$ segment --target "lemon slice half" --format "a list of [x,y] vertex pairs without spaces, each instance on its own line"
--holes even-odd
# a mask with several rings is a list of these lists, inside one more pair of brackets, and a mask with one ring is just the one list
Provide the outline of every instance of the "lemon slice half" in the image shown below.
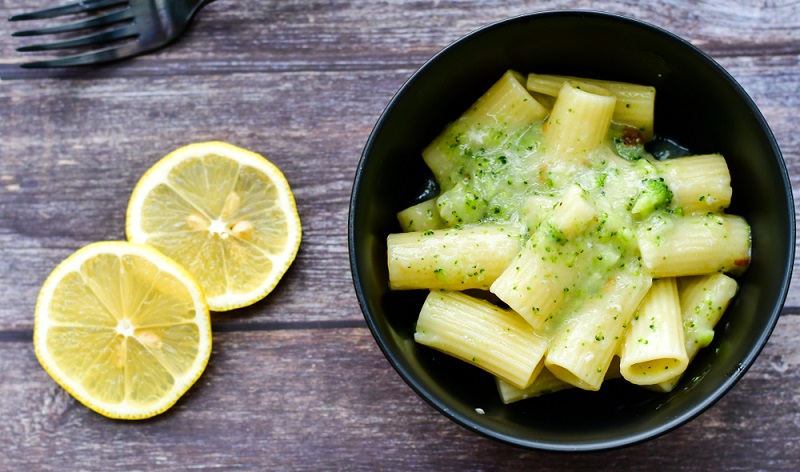
[[299,247],[302,230],[293,195],[288,183],[280,170],[265,158],[253,152],[223,142],[209,142],[188,145],[169,154],[147,171],[135,188],[128,207],[126,229],[129,241],[152,245],[184,266],[202,286],[212,311],[224,311],[253,304],[271,292],[294,260]]
[[35,352],[41,364],[54,380],[87,407],[105,416],[124,419],[144,419],[166,411],[191,387],[205,369],[211,352],[212,342],[209,312],[201,288],[185,269],[151,247],[125,242],[101,242],[88,245],[74,253],[54,269],[41,289],[35,310],[34,339]]

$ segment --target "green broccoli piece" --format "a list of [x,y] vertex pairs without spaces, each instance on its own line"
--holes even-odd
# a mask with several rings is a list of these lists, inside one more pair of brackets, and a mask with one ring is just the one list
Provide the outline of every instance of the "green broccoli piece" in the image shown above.
[[672,202],[673,194],[662,178],[657,179],[646,179],[642,180],[643,188],[631,210],[631,213],[638,217],[643,218],[655,211],[664,209]]

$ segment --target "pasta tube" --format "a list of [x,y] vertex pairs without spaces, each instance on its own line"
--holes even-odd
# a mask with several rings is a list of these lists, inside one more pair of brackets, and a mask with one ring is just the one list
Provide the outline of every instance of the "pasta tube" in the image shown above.
[[581,274],[573,267],[578,251],[570,247],[565,247],[565,243],[589,224],[595,216],[595,211],[592,205],[587,201],[583,191],[577,186],[572,186],[565,194],[554,210],[552,217],[543,223],[508,267],[491,286],[490,290],[536,328],[542,327],[561,306],[573,283]]
[[[723,274],[712,274],[710,275],[678,278],[678,283],[685,348],[689,363],[694,358],[700,349],[709,345],[714,338],[714,328],[737,292],[739,286],[735,280]],[[654,390],[670,392],[677,384],[681,376],[677,376],[652,386]]]
[[617,350],[618,343],[634,312],[650,288],[652,281],[650,277],[635,268],[635,263],[631,261],[625,268],[614,272],[607,278],[605,287],[599,294],[589,298],[558,328],[545,360],[545,366],[557,377],[563,381],[580,388],[594,391],[598,390]]
[[476,288],[487,289],[507,267],[519,251],[522,244],[520,235],[501,226],[491,225],[482,225],[457,229],[431,230],[416,232],[390,234],[387,239],[389,282],[390,288],[397,290],[406,289],[438,289],[461,290]]
[[[542,369],[528,388],[521,389],[499,378],[496,378],[497,388],[503,403],[507,404],[556,392],[574,387],[574,386],[561,380],[553,375],[548,369]],[[614,357],[604,378],[604,381],[620,378],[619,357]]]
[[439,215],[436,199],[431,199],[412,206],[401,211],[397,215],[398,220],[403,231],[408,232],[430,230],[444,228],[447,226],[445,222]]
[[681,208],[685,214],[698,213],[718,212],[727,208],[731,202],[732,190],[730,185],[731,179],[725,158],[718,154],[710,154],[677,158],[654,162],[658,171],[673,194],[672,206]]
[[689,363],[684,342],[684,331],[676,279],[672,278],[657,279],[634,315],[621,346],[620,355],[622,376],[631,383],[642,385],[655,384],[682,374]]
[[705,215],[655,219],[642,226],[637,233],[643,262],[654,278],[697,275],[719,272],[740,273],[746,269],[750,261],[750,227],[742,217],[709,213]]
[[496,382],[499,394],[503,403],[507,404],[530,398],[541,396],[546,394],[553,393],[573,387],[572,385],[562,381],[556,377],[548,369],[542,369],[528,388],[520,388],[496,376]]
[[511,129],[522,129],[537,121],[544,119],[549,111],[530,95],[524,85],[525,79],[523,75],[510,69],[459,118],[445,129],[422,153],[423,159],[432,171],[443,190],[450,190],[458,181],[457,176],[460,165],[459,156],[471,148],[478,148],[485,145],[484,141],[494,128]]
[[615,96],[605,89],[582,82],[565,82],[559,93],[549,117],[543,126],[543,143],[548,154],[566,157],[582,157],[600,146],[604,141],[609,128],[616,100]]
[[535,74],[531,73],[527,78],[526,87],[535,95],[540,93],[545,95],[556,96],[565,82],[570,81],[581,81],[607,89],[617,97],[612,120],[636,127],[642,132],[645,142],[650,141],[653,137],[654,126],[655,87],[621,82],[552,75]]
[[529,386],[541,365],[541,360],[547,345],[547,340],[534,332],[533,328],[519,316],[511,311],[499,308],[486,301],[456,292],[431,291],[423,305],[416,327],[415,341],[454,356],[481,368],[520,388]]

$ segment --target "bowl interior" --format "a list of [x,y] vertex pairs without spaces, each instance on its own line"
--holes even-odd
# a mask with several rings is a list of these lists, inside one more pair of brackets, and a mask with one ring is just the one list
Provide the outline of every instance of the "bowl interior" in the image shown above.
[[[774,326],[787,293],[794,253],[794,210],[788,177],[779,149],[765,121],[745,92],[724,70],[697,49],[663,30],[618,16],[588,12],[548,12],[511,19],[479,30],[451,45],[416,72],[392,100],[370,136],[357,172],[350,210],[350,252],[356,291],[372,333],[389,360],[414,390],[450,418],[482,434],[517,445],[550,450],[594,450],[630,444],[664,433],[697,415],[727,391],[754,361]],[[655,127],[657,136],[669,138],[697,153],[721,152],[728,160],[734,192],[730,213],[746,216],[753,229],[752,265],[740,280],[740,292],[718,326],[713,344],[699,353],[677,388],[669,394],[655,393],[619,382],[610,382],[599,392],[569,391],[509,405],[501,404],[491,375],[413,342],[413,326],[426,293],[418,291],[392,292],[387,289],[386,235],[400,230],[394,213],[412,204],[426,188],[431,176],[419,152],[510,67],[519,71],[573,75],[654,85],[657,90]]]

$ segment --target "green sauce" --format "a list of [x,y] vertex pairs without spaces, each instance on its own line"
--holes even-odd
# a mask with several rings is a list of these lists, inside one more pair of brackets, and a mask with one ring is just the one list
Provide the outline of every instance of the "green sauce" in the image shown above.
[[[441,193],[437,201],[441,216],[451,226],[500,224],[512,227],[527,240],[527,244],[544,249],[545,257],[552,262],[565,264],[582,274],[578,281],[564,286],[563,291],[569,293],[569,300],[559,313],[575,312],[588,297],[599,296],[610,272],[621,268],[632,271],[642,270],[635,234],[640,227],[658,231],[666,227],[675,210],[669,208],[671,193],[654,165],[656,158],[645,150],[638,129],[613,124],[604,144],[580,159],[570,160],[548,154],[542,143],[542,122],[518,129],[510,129],[503,124],[461,123],[456,121],[445,132],[447,137],[439,143],[452,163],[453,171],[440,179]],[[548,223],[566,190],[578,185],[596,210],[597,217],[585,230],[568,238]]]

